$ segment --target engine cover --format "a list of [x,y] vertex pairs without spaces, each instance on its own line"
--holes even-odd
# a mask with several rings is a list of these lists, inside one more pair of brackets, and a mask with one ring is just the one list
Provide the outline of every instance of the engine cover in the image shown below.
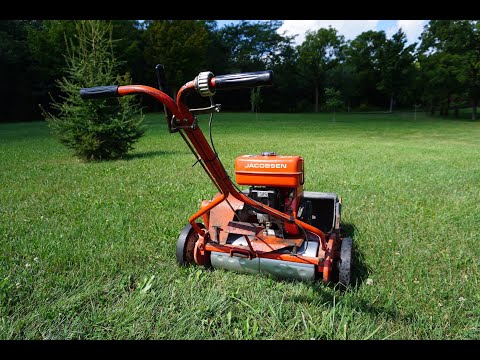
[[304,184],[304,175],[303,158],[299,156],[278,156],[274,153],[264,153],[261,155],[245,155],[237,157],[235,161],[235,166],[236,182],[240,185],[266,186],[275,187],[284,187],[295,188]]

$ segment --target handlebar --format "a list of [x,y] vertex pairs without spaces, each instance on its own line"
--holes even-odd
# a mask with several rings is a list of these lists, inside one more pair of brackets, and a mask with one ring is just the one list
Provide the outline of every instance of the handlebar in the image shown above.
[[113,85],[111,86],[101,86],[88,88],[84,88],[80,89],[80,97],[83,99],[94,99],[103,98],[116,97],[121,96],[118,94],[118,90],[119,86],[117,85]]
[[231,74],[216,76],[210,71],[202,72],[195,78],[194,82],[196,91],[203,97],[211,96],[215,94],[216,90],[231,89],[236,89],[246,87],[253,88],[259,86],[265,86],[272,85],[273,79],[273,71],[267,70],[268,71],[251,72]]
[[[178,94],[187,89],[194,89],[203,96],[212,96],[218,90],[231,89],[235,89],[247,87],[251,88],[259,86],[268,86],[273,84],[273,71],[267,70],[265,71],[238,73],[215,76],[210,72],[202,72],[192,81],[184,85]],[[151,91],[155,89],[146,90],[147,87],[139,85],[130,85],[124,86],[112,85],[110,86],[102,86],[80,89],[80,97],[83,99],[93,99],[115,97],[123,96],[128,94],[141,93],[147,93],[155,97]],[[163,95],[156,95],[163,99],[169,96],[161,92]],[[163,103],[165,101],[159,100]]]
[[251,72],[231,74],[222,75],[213,77],[210,84],[218,90],[229,89],[233,89],[237,88],[248,87],[267,86],[272,85],[273,81],[273,70],[266,70],[268,71]]

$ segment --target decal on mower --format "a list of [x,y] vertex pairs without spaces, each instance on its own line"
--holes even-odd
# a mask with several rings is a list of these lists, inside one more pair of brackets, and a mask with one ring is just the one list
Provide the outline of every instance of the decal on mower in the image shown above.
[[287,164],[283,164],[277,163],[279,164],[261,163],[250,163],[245,166],[245,168],[285,168],[285,169],[287,168]]

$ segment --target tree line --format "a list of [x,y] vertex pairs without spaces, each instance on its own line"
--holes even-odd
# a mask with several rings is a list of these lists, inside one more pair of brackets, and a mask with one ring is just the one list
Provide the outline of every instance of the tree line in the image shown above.
[[[235,111],[300,112],[331,110],[333,100],[336,111],[391,111],[421,106],[431,114],[458,116],[460,108],[471,107],[472,119],[476,119],[480,90],[480,20],[433,20],[428,23],[417,42],[409,45],[405,34],[401,29],[388,39],[384,31],[367,31],[348,41],[332,27],[308,32],[300,45],[295,45],[294,37],[278,33],[282,21],[243,21],[221,27],[213,20],[107,20],[111,23],[115,57],[121,64],[119,72],[128,73],[134,83],[156,86],[155,65],[160,63],[165,66],[168,84],[172,95],[187,81],[192,79],[201,71],[209,70],[216,74],[221,74],[272,69],[275,74],[275,86],[262,89],[256,93],[245,90],[234,90],[217,95],[215,100],[226,110]],[[0,121],[41,120],[41,108],[49,109],[52,99],[61,98],[57,80],[65,76],[65,57],[69,43],[77,41],[74,20],[0,20],[0,72],[3,112]],[[143,99],[143,106],[148,110],[159,111],[158,105],[148,99]],[[191,98],[192,106],[200,100]],[[330,94],[334,94],[335,100],[329,99]]]

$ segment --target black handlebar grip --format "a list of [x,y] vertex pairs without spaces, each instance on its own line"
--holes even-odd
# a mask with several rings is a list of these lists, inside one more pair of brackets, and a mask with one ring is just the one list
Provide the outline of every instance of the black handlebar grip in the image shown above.
[[266,70],[268,71],[250,72],[233,74],[221,75],[215,77],[215,87],[217,90],[226,89],[231,89],[244,87],[248,87],[267,86],[272,85],[273,81],[273,70]]
[[96,99],[101,98],[118,97],[118,85],[113,85],[111,86],[103,86],[87,88],[81,88],[80,91],[80,97],[83,99]]

